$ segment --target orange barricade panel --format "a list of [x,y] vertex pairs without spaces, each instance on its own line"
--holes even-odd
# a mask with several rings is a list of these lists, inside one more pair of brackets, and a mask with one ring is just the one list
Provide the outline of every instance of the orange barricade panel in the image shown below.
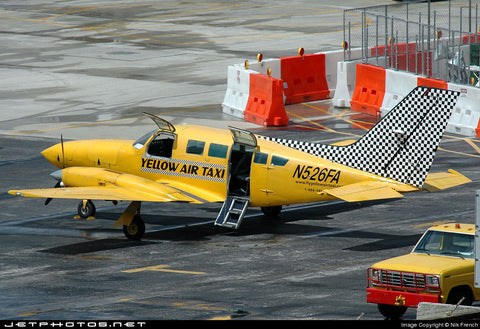
[[356,79],[355,86],[352,98],[350,102],[351,104],[351,110],[357,111],[377,116],[381,116],[381,109],[380,111],[385,93],[385,81],[386,73],[385,68],[366,64],[356,64]]
[[282,80],[260,74],[250,74],[250,87],[249,96],[244,114],[244,119],[251,122],[265,126],[281,126],[288,125],[288,117],[286,114],[283,98],[283,89]]
[[[392,46],[390,43],[386,48],[383,44],[377,47],[371,47],[370,52],[372,57],[377,56],[381,57],[387,55],[389,67],[402,70],[407,70],[407,54],[408,56],[408,71],[419,74],[430,72],[432,72],[432,59],[433,55],[431,51],[422,51],[417,48],[417,44],[414,42],[409,44],[403,43],[399,43]],[[387,49],[387,54],[385,54],[385,49]],[[407,51],[407,46],[408,48],[408,54]]]
[[426,86],[431,87],[444,89],[448,89],[448,85],[446,81],[432,78],[418,77],[417,80],[417,86]]
[[465,44],[472,43],[476,43],[480,42],[480,34],[473,34],[467,35],[469,34],[462,36],[462,43]]
[[327,82],[325,70],[325,54],[310,54],[302,56],[297,56],[281,58],[281,77],[284,83],[285,100],[285,104],[293,104],[310,101],[328,99],[330,92]]
[[[422,72],[432,72],[432,52],[428,52],[424,51],[426,52],[410,53],[408,56],[408,71],[413,73],[422,74]],[[399,54],[389,58],[389,63],[390,67],[401,70],[407,70],[407,58],[406,54]]]
[[[370,52],[372,57],[377,56],[385,56],[385,49],[386,47],[387,49],[387,55],[392,55],[391,49],[392,49],[392,45],[388,43],[387,47],[384,46],[386,45],[382,45],[375,47],[371,47]],[[405,43],[399,43],[393,45],[394,53],[403,54],[407,54],[407,44]],[[408,51],[410,53],[415,53],[417,44],[413,42],[408,44]]]

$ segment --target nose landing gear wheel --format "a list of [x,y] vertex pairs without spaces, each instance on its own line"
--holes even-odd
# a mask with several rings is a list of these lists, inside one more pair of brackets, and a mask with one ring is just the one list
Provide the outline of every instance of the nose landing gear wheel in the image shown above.
[[133,219],[130,225],[124,225],[123,228],[124,235],[130,240],[134,240],[138,241],[143,237],[145,230],[145,225],[143,221],[140,216],[136,215]]

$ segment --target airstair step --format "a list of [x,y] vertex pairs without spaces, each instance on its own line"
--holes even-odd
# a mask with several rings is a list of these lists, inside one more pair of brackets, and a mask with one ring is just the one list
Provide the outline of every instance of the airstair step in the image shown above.
[[240,225],[243,219],[249,204],[250,200],[247,198],[232,196],[228,196],[225,201],[219,213],[215,222],[215,225],[237,229]]

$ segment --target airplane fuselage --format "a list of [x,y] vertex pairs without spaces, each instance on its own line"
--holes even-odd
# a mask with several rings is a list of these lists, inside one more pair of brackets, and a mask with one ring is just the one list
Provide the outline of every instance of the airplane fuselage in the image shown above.
[[[191,125],[177,126],[175,133],[160,130],[153,132],[149,138],[135,140],[88,140],[67,142],[53,146],[41,153],[58,168],[68,168],[68,175],[73,176],[77,168],[82,171],[78,181],[63,177],[68,186],[81,186],[86,178],[84,168],[103,168],[118,173],[128,174],[170,186],[192,196],[200,202],[223,202],[228,195],[235,195],[249,197],[251,206],[265,207],[322,201],[336,199],[323,191],[357,182],[374,180],[391,181],[391,180],[348,167],[262,138],[257,138],[255,146],[239,143],[233,140],[231,130]],[[92,169],[92,179],[95,180],[95,174]],[[98,184],[106,184],[99,179]]]

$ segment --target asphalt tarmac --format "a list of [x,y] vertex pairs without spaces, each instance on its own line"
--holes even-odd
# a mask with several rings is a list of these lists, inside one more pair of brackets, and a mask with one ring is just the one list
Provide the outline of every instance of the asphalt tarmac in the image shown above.
[[[142,242],[128,241],[120,230],[111,228],[127,205],[98,202],[96,220],[74,220],[78,201],[54,200],[46,207],[43,200],[13,197],[6,193],[9,189],[51,187],[56,182],[48,175],[56,169],[39,155],[42,150],[64,139],[117,137],[136,138],[154,128],[151,121],[140,116],[145,109],[177,123],[193,121],[218,126],[234,125],[263,135],[328,143],[360,137],[378,118],[331,107],[330,100],[286,107],[290,122],[287,128],[265,128],[222,114],[220,105],[225,91],[227,66],[256,56],[259,48],[265,49],[267,57],[284,56],[294,53],[300,44],[311,51],[332,50],[338,46],[338,23],[343,9],[329,1],[321,4],[277,2],[274,6],[262,1],[164,4],[106,1],[23,1],[20,5],[0,4],[0,35],[5,51],[1,53],[0,188],[0,319],[32,320],[199,320],[222,319],[251,320],[383,320],[375,305],[366,303],[366,270],[374,262],[409,252],[424,230],[434,224],[446,222],[475,223],[475,191],[480,188],[480,151],[478,139],[446,134],[440,146],[431,171],[457,170],[473,180],[470,184],[434,193],[420,192],[396,200],[360,203],[333,202],[285,207],[277,221],[265,220],[258,209],[251,209],[239,230],[234,231],[212,225],[222,204],[189,205],[144,203],[141,211],[148,230]],[[344,1],[344,7],[357,7],[385,3],[377,1]],[[415,319],[415,309],[409,309],[403,319]]]

